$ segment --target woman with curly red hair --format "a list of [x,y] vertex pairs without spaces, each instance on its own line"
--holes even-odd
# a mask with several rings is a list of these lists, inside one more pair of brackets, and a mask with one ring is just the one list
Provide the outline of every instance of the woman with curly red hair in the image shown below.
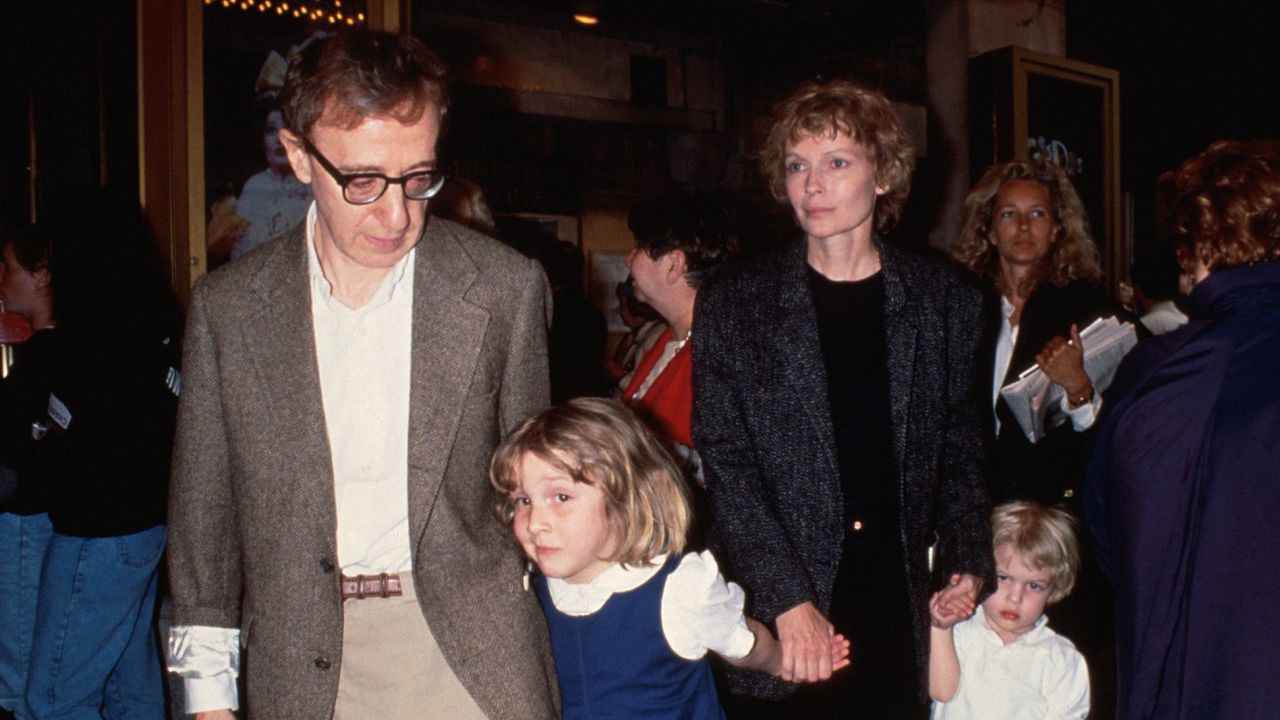
[[1118,718],[1274,717],[1280,698],[1273,675],[1280,664],[1280,631],[1274,603],[1280,592],[1280,536],[1275,529],[1280,510],[1280,236],[1280,144],[1218,142],[1184,164],[1176,174],[1173,225],[1179,262],[1198,279],[1189,299],[1189,324],[1142,344],[1126,358],[1108,395],[1110,407],[1090,464],[1085,500],[1089,529],[1112,578],[1117,600]]

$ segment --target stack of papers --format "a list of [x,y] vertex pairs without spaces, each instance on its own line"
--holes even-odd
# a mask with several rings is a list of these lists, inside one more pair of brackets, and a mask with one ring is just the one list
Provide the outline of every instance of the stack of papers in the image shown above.
[[[1030,441],[1034,444],[1046,434],[1046,428],[1053,429],[1067,420],[1066,415],[1060,409],[1065,390],[1048,379],[1037,364],[1021,373],[1017,380],[1001,388],[1000,393]],[[1100,393],[1108,388],[1124,355],[1138,343],[1134,325],[1111,318],[1098,318],[1080,334],[1084,352],[1084,368],[1093,385],[1095,392]]]

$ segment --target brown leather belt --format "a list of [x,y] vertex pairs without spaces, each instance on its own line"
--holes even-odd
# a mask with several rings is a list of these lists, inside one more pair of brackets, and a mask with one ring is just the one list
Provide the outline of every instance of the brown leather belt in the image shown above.
[[359,575],[354,577],[342,576],[341,581],[341,591],[343,599],[364,599],[370,597],[377,597],[384,598],[403,595],[399,574],[382,573],[377,575]]

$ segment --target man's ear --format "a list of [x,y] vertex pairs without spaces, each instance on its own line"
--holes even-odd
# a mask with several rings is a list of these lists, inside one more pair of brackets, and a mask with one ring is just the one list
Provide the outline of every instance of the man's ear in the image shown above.
[[281,128],[278,132],[279,139],[284,146],[291,166],[297,179],[304,184],[309,184],[313,181],[311,159],[302,142],[300,137],[289,129]]

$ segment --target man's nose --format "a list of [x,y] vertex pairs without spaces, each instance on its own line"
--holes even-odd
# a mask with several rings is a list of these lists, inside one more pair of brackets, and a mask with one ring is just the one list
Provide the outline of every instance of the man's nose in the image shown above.
[[410,200],[405,194],[402,186],[391,185],[386,189],[381,197],[375,202],[375,206],[386,228],[395,232],[401,232],[408,227],[411,215],[410,203],[415,201]]

